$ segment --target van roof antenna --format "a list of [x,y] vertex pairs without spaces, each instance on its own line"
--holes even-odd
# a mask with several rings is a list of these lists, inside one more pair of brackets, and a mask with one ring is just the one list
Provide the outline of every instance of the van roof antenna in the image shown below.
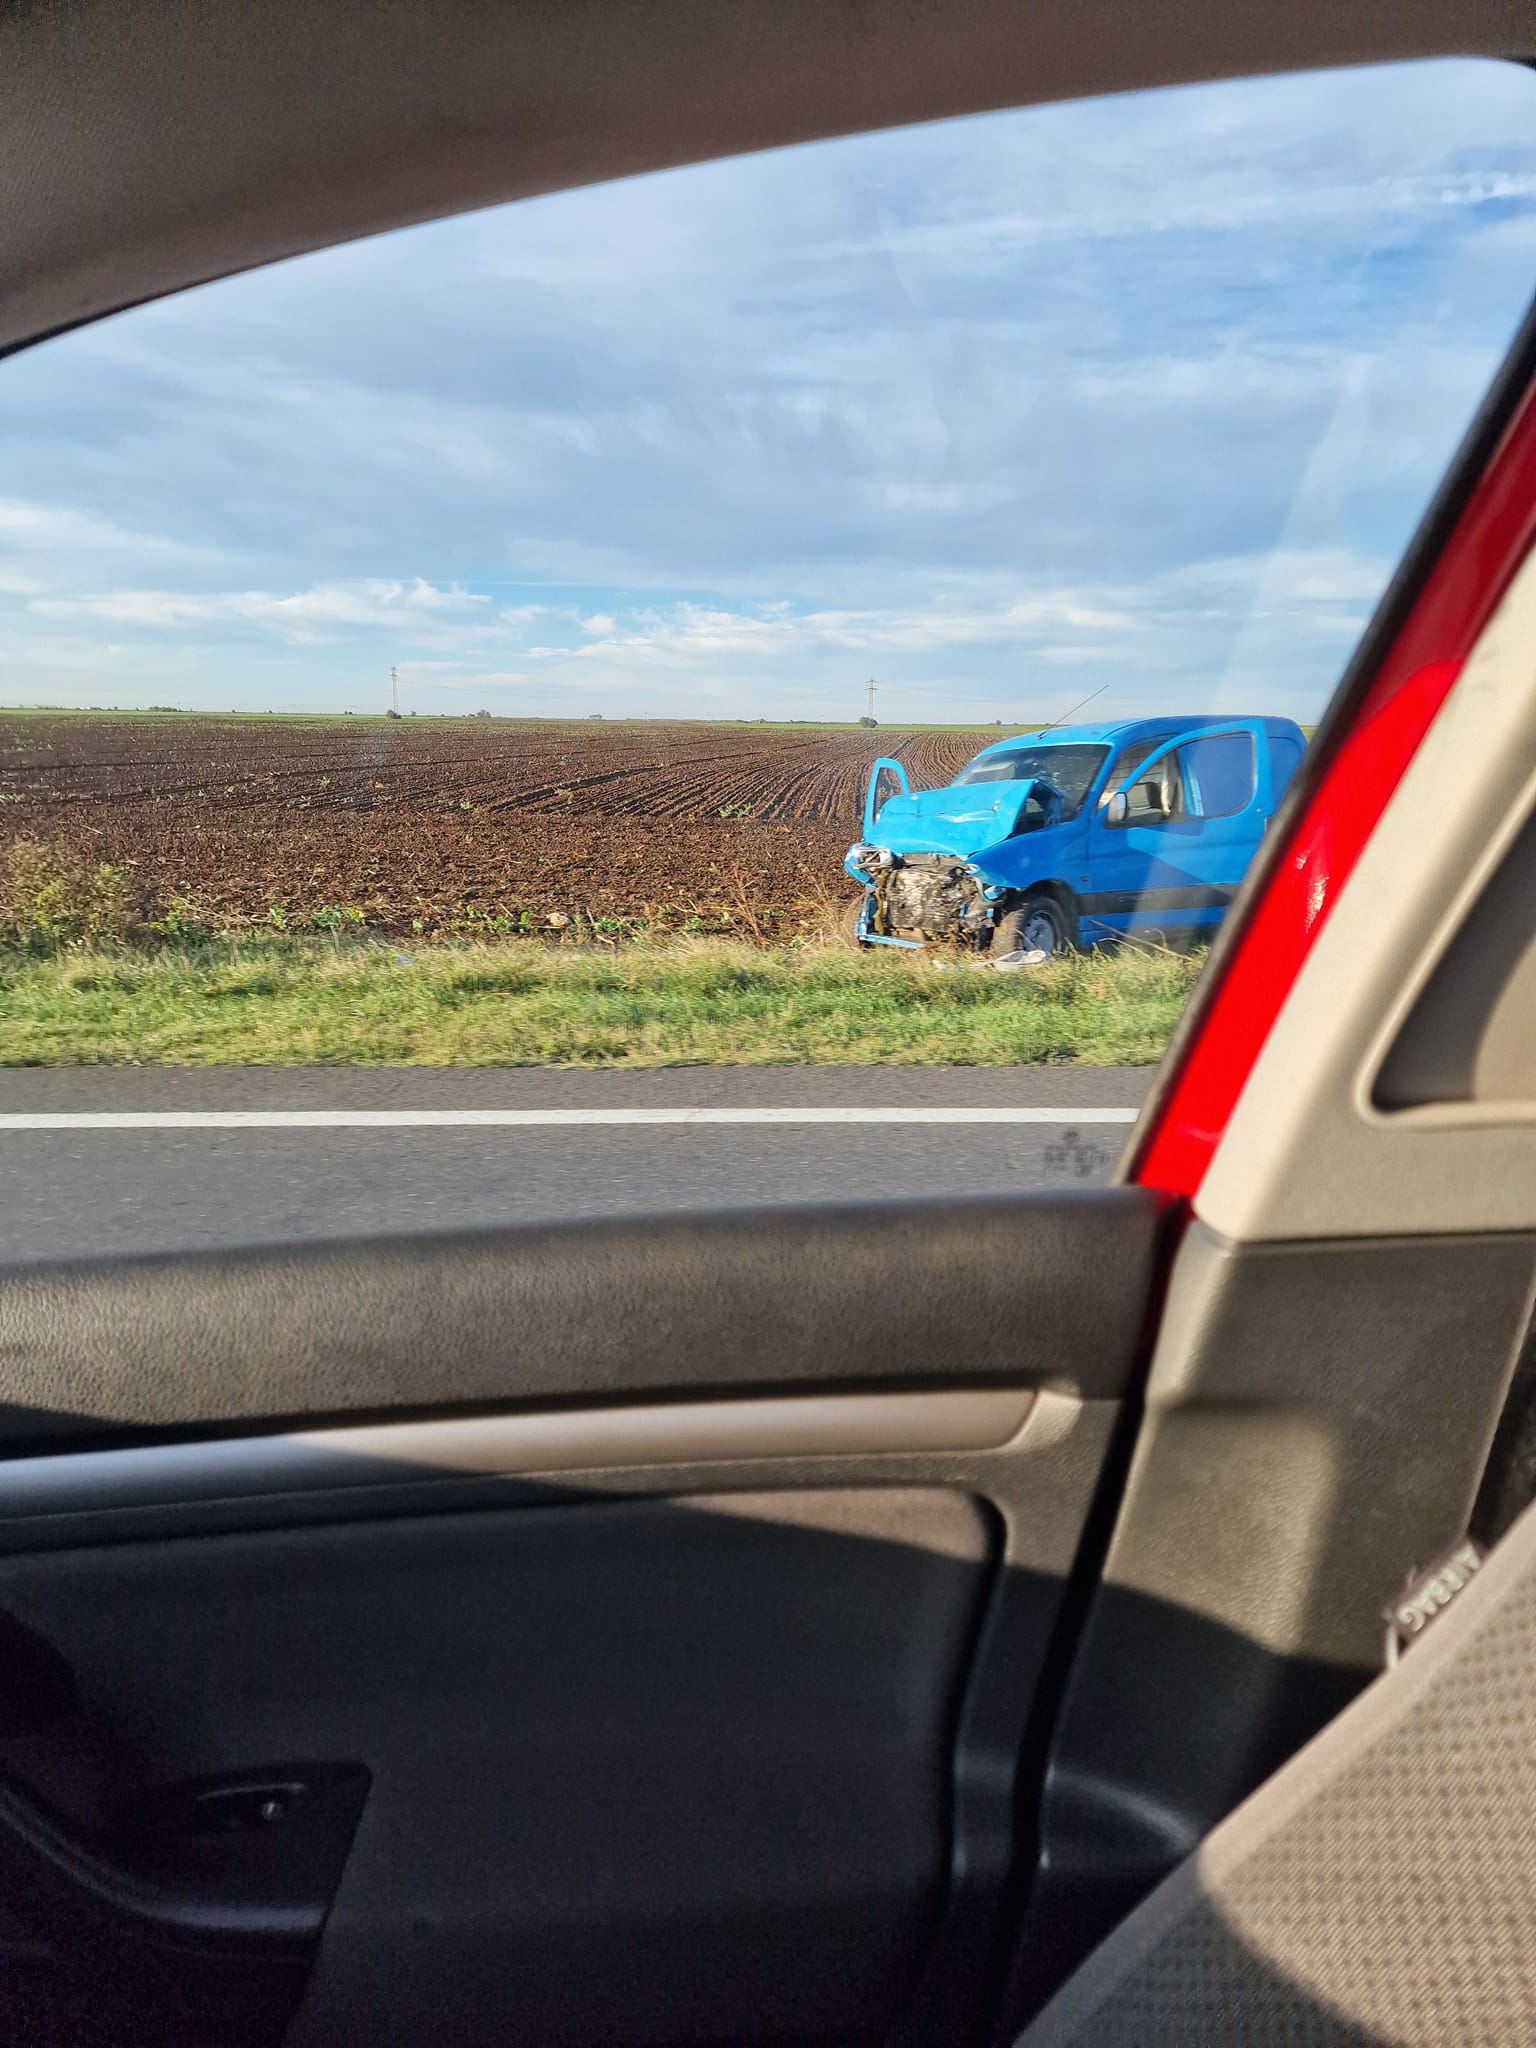
[[1046,725],[1036,729],[1035,736],[1040,737],[1051,730],[1066,723],[1075,713],[1083,708],[1110,686],[1105,684],[1074,704],[1067,713]]

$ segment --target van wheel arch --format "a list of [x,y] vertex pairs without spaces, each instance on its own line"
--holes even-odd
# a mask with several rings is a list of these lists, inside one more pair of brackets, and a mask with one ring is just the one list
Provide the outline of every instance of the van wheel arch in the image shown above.
[[[1051,953],[1077,950],[1081,944],[1079,909],[1075,894],[1064,884],[1054,882],[1035,885],[1011,899],[994,927],[990,950],[995,954],[1037,948]],[[1050,944],[1042,944],[1041,921],[1048,922],[1053,929]]]

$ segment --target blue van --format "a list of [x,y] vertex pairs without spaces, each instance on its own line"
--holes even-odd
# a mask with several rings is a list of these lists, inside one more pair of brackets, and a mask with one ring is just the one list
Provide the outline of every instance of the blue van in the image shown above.
[[916,947],[953,940],[1001,955],[1088,945],[1139,931],[1201,934],[1218,926],[1303,755],[1301,728],[1286,719],[1209,716],[1060,727],[998,741],[977,754],[947,787],[913,793],[901,763],[884,757],[873,767],[865,806],[863,839],[850,848],[844,866],[862,890],[846,914],[845,930],[859,944]]

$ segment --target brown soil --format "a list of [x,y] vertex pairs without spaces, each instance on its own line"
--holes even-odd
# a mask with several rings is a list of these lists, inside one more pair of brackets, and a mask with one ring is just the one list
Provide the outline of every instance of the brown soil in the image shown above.
[[550,916],[615,928],[631,920],[666,929],[730,928],[768,939],[821,925],[850,892],[841,857],[858,832],[869,765],[882,752],[902,760],[916,788],[945,782],[985,739],[975,733],[884,729],[870,733],[658,723],[350,719],[55,717],[42,713],[0,718],[0,828],[6,841],[24,834],[130,871],[150,902],[184,902],[194,916],[223,925],[309,918],[349,907],[392,934],[547,928]]

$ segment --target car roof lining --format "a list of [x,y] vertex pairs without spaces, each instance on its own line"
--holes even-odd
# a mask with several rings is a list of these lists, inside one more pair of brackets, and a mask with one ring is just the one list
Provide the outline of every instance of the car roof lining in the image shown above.
[[0,350],[179,288],[328,244],[515,198],[777,145],[1003,107],[1214,78],[1432,56],[1529,57],[1536,53],[1536,18],[1522,0],[1338,0],[1326,7],[1278,8],[1262,0],[1000,0],[732,0],[564,0],[557,6],[520,0],[97,0],[20,4],[0,11],[0,121],[7,201],[0,213]]

